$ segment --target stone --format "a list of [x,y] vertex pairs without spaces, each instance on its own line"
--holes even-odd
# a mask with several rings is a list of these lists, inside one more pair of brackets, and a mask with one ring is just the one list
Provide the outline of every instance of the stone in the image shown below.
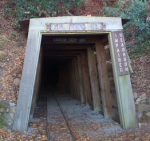
[[11,113],[10,116],[12,120],[14,118],[14,114]]
[[137,112],[137,116],[139,120],[140,119],[143,117],[143,112]]
[[148,97],[147,102],[150,106],[150,98],[149,99]]
[[146,116],[150,117],[150,112],[148,112],[147,111]]
[[13,82],[15,85],[16,86],[20,86],[20,80],[21,79],[17,78],[13,80],[15,81]]
[[9,110],[13,113],[15,113],[16,109],[15,111],[15,108],[12,108]]
[[147,100],[143,100],[139,103],[144,104],[148,103],[145,101]]
[[7,114],[9,111],[8,107],[6,110]]
[[9,103],[9,106],[12,107],[16,106],[16,104],[14,103]]
[[138,107],[138,112],[146,111],[146,112],[150,111],[150,106],[146,104],[139,104]]
[[135,92],[133,93],[134,99],[137,99],[138,97],[137,93]]
[[147,125],[147,123],[139,123],[139,128],[143,128],[142,127]]
[[147,96],[146,93],[141,93],[141,94],[137,100],[136,100],[135,104],[139,104],[142,100],[146,100]]
[[0,112],[3,113],[4,111],[4,109],[2,108],[0,108]]
[[12,122],[9,122],[7,123],[9,127],[10,126],[12,125]]
[[141,92],[140,95],[140,96],[142,99],[146,99],[147,96],[145,92]]

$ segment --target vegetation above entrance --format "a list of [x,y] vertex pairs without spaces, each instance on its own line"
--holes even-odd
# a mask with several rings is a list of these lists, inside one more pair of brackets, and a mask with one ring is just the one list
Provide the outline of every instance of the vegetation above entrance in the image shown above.
[[128,23],[124,25],[124,32],[126,39],[127,47],[129,47],[130,52],[136,52],[141,53],[145,52],[150,51],[150,16],[149,18],[150,12],[150,3],[146,1],[136,0],[127,1],[123,0],[118,0],[115,5],[114,7],[104,7],[103,9],[103,13],[107,16],[114,17],[120,17],[124,19],[131,19]]
[[5,3],[5,12],[6,16],[11,12],[10,5],[14,5],[15,7],[14,18],[15,16],[14,20],[16,23],[20,20],[24,20],[32,18],[43,17],[52,17],[57,16],[61,13],[63,13],[63,15],[67,15],[72,16],[79,7],[83,4],[83,0],[33,0],[20,0],[18,1],[14,0],[10,0],[10,1]]

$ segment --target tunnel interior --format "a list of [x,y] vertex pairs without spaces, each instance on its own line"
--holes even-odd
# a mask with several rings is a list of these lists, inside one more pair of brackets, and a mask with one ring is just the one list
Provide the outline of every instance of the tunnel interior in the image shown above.
[[[99,106],[102,107],[100,111],[103,115],[104,113],[103,101],[101,93],[101,84],[103,83],[99,73],[97,55],[96,49],[95,45],[96,39],[100,40],[103,46],[105,59],[104,61],[107,69],[107,73],[108,84],[107,88],[109,89],[110,97],[111,97],[110,101],[105,101],[108,103],[112,103],[113,119],[119,122],[119,116],[116,92],[114,79],[110,51],[109,47],[108,34],[103,34],[101,35],[70,35],[66,36],[66,35],[57,36],[43,35],[42,38],[40,53],[39,60],[37,68],[36,80],[35,84],[34,93],[31,111],[31,114],[33,114],[37,102],[43,94],[42,91],[47,88],[55,90],[59,92],[71,94],[70,95],[74,98],[78,100],[82,103],[90,107],[94,110],[96,110],[95,103],[98,105],[95,101],[95,97],[92,95],[99,95]],[[96,88],[99,93],[94,93]],[[90,53],[88,53],[91,52],[91,56]]]

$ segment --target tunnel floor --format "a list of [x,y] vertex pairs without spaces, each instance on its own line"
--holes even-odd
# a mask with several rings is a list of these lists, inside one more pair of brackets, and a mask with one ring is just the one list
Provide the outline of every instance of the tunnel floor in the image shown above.
[[[98,112],[93,111],[90,107],[86,106],[73,98],[68,94],[64,92],[58,92],[54,90],[48,88],[44,90],[44,91],[40,97],[35,111],[33,120],[30,120],[28,130],[28,132],[34,132],[36,133],[40,132],[40,128],[43,128],[43,132],[47,133],[48,139],[48,140],[55,141],[72,141],[76,140],[80,141],[89,140],[95,141],[104,139],[115,134],[116,133],[121,133],[123,130],[118,123],[114,121],[111,119],[106,119]],[[33,122],[38,122],[39,128],[35,130],[33,126]],[[39,126],[43,123],[43,127]],[[47,95],[47,99],[46,101],[46,97]],[[47,108],[45,107],[47,104]]]

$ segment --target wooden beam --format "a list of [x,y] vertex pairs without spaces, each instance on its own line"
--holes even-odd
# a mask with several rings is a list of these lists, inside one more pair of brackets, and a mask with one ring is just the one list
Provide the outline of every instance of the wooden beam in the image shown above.
[[79,92],[77,92],[76,79],[74,65],[74,61],[72,59],[71,64],[71,70],[72,74],[73,86],[74,91],[73,96],[75,99],[77,97],[77,93]]
[[54,45],[48,44],[50,45],[44,45],[43,48],[45,50],[78,50],[81,49],[79,50],[88,49],[86,48],[90,45]]
[[[59,42],[53,42],[53,38],[59,38],[58,36],[54,36],[52,37],[48,36],[44,36],[42,42],[44,44],[51,44],[55,45],[60,44],[76,44],[77,45],[82,43],[74,43],[76,42],[73,43],[69,43],[61,42],[57,43]],[[83,38],[86,38],[86,43],[89,43],[87,44],[91,43],[95,43],[97,39],[97,37],[101,38],[107,34],[102,34],[104,35],[92,35],[92,37],[90,36],[84,36],[86,35],[82,36],[69,36],[69,38],[81,38],[79,37]],[[63,37],[64,36],[60,36],[60,38],[66,38],[65,36]]]
[[86,106],[92,106],[92,96],[90,82],[89,73],[88,64],[87,57],[85,53],[81,53],[81,60],[83,72],[83,78],[84,90],[86,102]]
[[104,46],[101,43],[101,41],[97,41],[95,45],[96,47],[96,54],[98,66],[98,71],[100,83],[101,93],[103,108],[104,116],[105,118],[109,118],[113,116],[112,101],[110,91],[110,86],[108,78],[108,73],[106,63],[106,58]]
[[81,57],[79,54],[77,57],[78,70],[79,76],[79,82],[80,94],[81,99],[80,97],[81,100],[81,103],[85,103],[85,95],[84,90],[83,77],[83,71],[82,73],[83,69],[82,68]]
[[58,57],[75,57],[79,54],[45,54],[43,56]]
[[27,47],[26,52],[24,63],[23,72],[22,76],[21,81],[20,87],[18,100],[16,110],[13,126],[13,127],[14,130],[19,129],[17,130],[23,131],[27,130],[29,118],[31,107],[32,99],[34,91],[34,87],[36,76],[37,69],[39,57],[41,42],[41,36],[39,33],[39,31],[30,31],[28,37]]
[[78,67],[77,62],[77,58],[74,58],[73,60],[74,66],[73,66],[75,73],[75,77],[76,83],[75,83],[77,91],[76,100],[77,98],[80,102],[81,98],[80,94],[81,96],[80,91],[79,77]]
[[86,52],[86,50],[46,50],[42,53],[44,54],[45,53],[58,54],[79,54],[83,52]]
[[94,49],[93,51],[89,46],[87,50],[88,57],[88,61],[89,71],[91,86],[92,93],[93,103],[93,107],[95,111],[100,111],[102,110],[100,102],[100,97],[99,86],[97,76],[97,70],[95,57],[94,53]]
[[73,98],[75,95],[75,91],[74,82],[72,68],[72,61],[70,61],[69,64],[69,70],[70,82],[70,87],[71,85],[70,89],[71,95]]
[[42,48],[40,51],[39,59],[38,63],[36,76],[34,88],[34,92],[33,95],[31,108],[30,113],[30,119],[34,118],[33,117],[34,112],[35,110],[36,104],[38,97],[40,89],[42,74],[42,57],[43,59],[42,52]]

